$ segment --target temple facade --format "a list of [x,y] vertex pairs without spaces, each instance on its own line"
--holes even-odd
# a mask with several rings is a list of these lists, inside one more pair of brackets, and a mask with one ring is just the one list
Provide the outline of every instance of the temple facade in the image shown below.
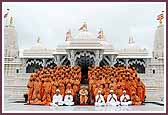
[[[82,76],[87,76],[88,68],[90,65],[101,66],[107,65],[112,66],[128,66],[135,67],[141,79],[144,83],[146,87],[146,101],[162,101],[164,98],[164,27],[162,23],[157,27],[155,36],[154,41],[153,56],[150,56],[148,51],[144,48],[138,47],[132,36],[129,36],[128,41],[128,47],[123,49],[114,49],[111,43],[105,39],[103,30],[100,30],[96,36],[92,33],[90,33],[86,23],[82,25],[76,34],[76,36],[72,36],[70,30],[66,33],[66,37],[65,44],[59,46],[54,49],[49,49],[45,47],[39,36],[37,39],[37,42],[29,49],[24,49],[22,53],[19,50],[17,38],[17,34],[14,26],[12,21],[6,23],[4,29],[4,60],[3,58],[4,64],[4,95],[9,101],[24,100],[23,96],[27,91],[27,82],[30,74],[33,73],[40,68],[45,67],[50,67],[59,66],[63,65],[80,66],[82,71]],[[9,16],[6,20],[11,20]]]

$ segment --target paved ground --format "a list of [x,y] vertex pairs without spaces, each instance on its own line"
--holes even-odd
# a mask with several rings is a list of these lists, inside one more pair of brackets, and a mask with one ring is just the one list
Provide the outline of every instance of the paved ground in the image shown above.
[[68,106],[52,107],[48,106],[32,105],[24,105],[24,103],[12,103],[6,102],[4,105],[4,110],[7,111],[16,111],[20,112],[25,111],[37,111],[35,112],[40,111],[40,112],[43,111],[60,112],[58,111],[62,112],[75,111],[92,111],[90,112],[98,111],[102,111],[100,112],[107,111],[112,112],[129,111],[136,111],[134,112],[141,111],[146,111],[150,112],[159,111],[161,112],[164,111],[164,106],[162,106],[155,104],[148,103],[144,105],[138,106],[131,106],[123,107],[125,106],[111,107],[103,107],[87,106]]

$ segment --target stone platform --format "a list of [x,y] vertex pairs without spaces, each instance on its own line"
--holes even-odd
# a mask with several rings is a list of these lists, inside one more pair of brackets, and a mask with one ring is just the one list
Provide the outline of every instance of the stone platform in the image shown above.
[[5,102],[4,108],[5,112],[26,112],[24,111],[31,112],[46,112],[55,113],[60,112],[71,112],[69,111],[76,112],[98,112],[96,111],[105,112],[113,112],[111,113],[120,112],[146,112],[144,111],[151,112],[163,112],[164,110],[164,106],[162,106],[155,104],[148,103],[144,105],[138,106],[126,106],[110,107],[106,107],[108,106],[103,107],[87,106],[65,106],[53,107],[49,106],[35,105],[24,105],[24,103],[11,103]]

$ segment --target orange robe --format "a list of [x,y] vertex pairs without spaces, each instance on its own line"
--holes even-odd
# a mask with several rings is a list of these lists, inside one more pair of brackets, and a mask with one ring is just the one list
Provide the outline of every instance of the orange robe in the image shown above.
[[59,84],[60,95],[61,94],[64,98],[65,92],[65,88],[64,84],[60,83],[62,84]]
[[30,81],[30,79],[27,85],[28,89],[28,100],[30,104],[30,100],[32,100],[33,93],[34,81]]
[[52,84],[51,91],[51,97],[53,97],[56,92],[57,86],[56,88],[56,83],[54,81],[50,84]]
[[80,104],[84,104],[85,103],[86,105],[88,98],[88,91],[86,89],[82,89],[79,91],[80,97]]
[[48,105],[49,105],[49,104],[51,101],[51,95],[50,97],[51,89],[51,83],[49,82],[44,82],[43,87],[44,85],[44,95],[42,99],[43,103],[43,104]]
[[103,89],[105,90],[103,91],[104,93],[104,97],[106,103],[107,99],[107,98],[109,94],[110,90],[108,87]]
[[144,84],[140,81],[137,88],[137,94],[139,98],[140,96],[141,101],[144,102],[145,94],[145,88]]
[[39,81],[35,81],[34,84],[34,88],[32,89],[34,89],[32,97],[32,102],[29,103],[36,104],[40,104],[41,97],[40,93],[41,89],[41,82]]
[[132,96],[131,95],[131,100],[133,105],[141,105],[142,103],[141,99],[136,95]]

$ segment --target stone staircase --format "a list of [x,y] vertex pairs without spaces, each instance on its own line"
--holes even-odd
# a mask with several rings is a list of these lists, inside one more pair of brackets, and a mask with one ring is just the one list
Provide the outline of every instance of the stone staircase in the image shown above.
[[12,102],[21,101],[23,102],[25,100],[24,98],[24,94],[28,93],[26,92],[28,91],[26,85],[27,87],[27,83],[28,77],[23,75],[19,75],[21,76],[10,76],[4,77],[4,98],[6,98],[8,102]]

